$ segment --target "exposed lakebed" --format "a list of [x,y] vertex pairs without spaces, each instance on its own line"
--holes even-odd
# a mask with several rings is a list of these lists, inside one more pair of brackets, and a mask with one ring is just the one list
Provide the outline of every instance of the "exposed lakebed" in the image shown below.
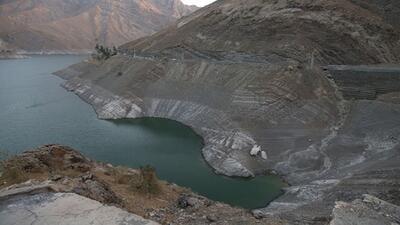
[[182,186],[189,187],[194,191],[212,199],[247,208],[253,208],[262,207],[281,194],[282,183],[279,178],[272,176],[258,177],[254,179],[244,179],[232,178],[216,175],[203,159],[201,155],[202,139],[188,127],[175,121],[157,118],[144,118],[131,120],[106,121],[97,119],[96,115],[91,107],[72,93],[66,91],[60,85],[63,81],[50,73],[80,61],[85,58],[81,56],[37,56],[29,59],[0,61],[0,150],[5,150],[16,153],[45,144],[56,143],[70,146],[81,151],[87,156],[97,160],[135,168],[147,164],[156,167],[159,177]]

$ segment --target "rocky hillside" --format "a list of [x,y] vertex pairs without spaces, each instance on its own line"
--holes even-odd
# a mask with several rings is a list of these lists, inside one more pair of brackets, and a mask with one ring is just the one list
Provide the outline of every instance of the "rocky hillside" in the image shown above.
[[[174,25],[147,38],[139,39],[123,46],[120,54],[105,61],[94,61],[78,64],[56,73],[67,80],[65,87],[93,105],[100,118],[114,119],[121,118],[134,118],[146,116],[169,118],[189,125],[204,138],[203,156],[216,172],[230,176],[254,176],[273,171],[283,176],[292,186],[286,189],[286,194],[262,209],[253,211],[257,217],[276,215],[289,219],[294,224],[326,224],[338,199],[347,202],[362,198],[362,194],[372,194],[392,203],[399,204],[399,177],[400,105],[393,101],[382,101],[390,96],[399,96],[400,89],[398,85],[385,86],[390,82],[379,82],[380,87],[374,87],[375,83],[357,82],[353,79],[339,79],[338,71],[324,71],[326,64],[354,64],[400,63],[400,31],[396,18],[399,7],[397,1],[375,0],[358,1],[354,0],[220,0],[180,20]],[[359,94],[347,95],[358,90],[374,92],[372,96]],[[375,74],[368,74],[372,81],[385,79]],[[342,83],[336,83],[328,77],[333,77]],[[350,96],[360,96],[355,99]]]
[[309,61],[313,54],[317,62],[333,64],[351,64],[395,62],[399,62],[400,42],[399,44],[400,31],[398,11],[400,7],[399,2],[394,0],[320,0],[316,1],[310,0],[265,1],[259,0],[242,1],[238,0],[220,0],[209,6],[201,9],[189,17],[179,21],[176,26],[141,41],[134,41],[125,47],[153,51],[168,50],[183,46],[199,51],[212,53],[225,52],[237,52],[261,55],[275,55],[300,61]]
[[7,43],[10,48],[29,51],[71,51],[92,50],[97,42],[108,46],[121,44],[153,33],[197,9],[193,6],[186,6],[179,0],[122,0],[118,1],[106,0],[18,0],[14,1],[2,0],[0,4],[0,40]]

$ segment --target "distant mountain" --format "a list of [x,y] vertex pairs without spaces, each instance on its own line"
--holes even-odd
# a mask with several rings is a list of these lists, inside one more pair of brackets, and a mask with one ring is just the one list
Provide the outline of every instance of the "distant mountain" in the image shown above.
[[153,33],[165,27],[179,18],[195,11],[198,7],[185,5],[179,0],[0,0],[0,43],[9,48],[31,51],[77,51],[91,49],[97,43],[108,45],[118,45]]

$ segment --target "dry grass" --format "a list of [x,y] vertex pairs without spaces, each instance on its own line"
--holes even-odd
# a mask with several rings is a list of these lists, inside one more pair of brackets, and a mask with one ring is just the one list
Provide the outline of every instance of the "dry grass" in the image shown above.
[[18,157],[13,157],[9,152],[0,150],[0,188],[5,187],[16,184],[22,183],[31,179],[44,180],[48,176],[47,172],[43,171],[32,171],[26,168],[26,164],[24,164],[24,161],[18,160]]
[[157,177],[156,172],[154,168],[150,166],[141,167],[139,170],[132,170],[128,168],[122,167],[111,168],[111,173],[114,178],[114,182],[118,184],[128,185],[128,190],[134,192],[138,192],[138,193],[155,195],[159,194],[161,190],[160,186],[160,182]]
[[2,175],[0,179],[3,183],[5,182],[8,184],[13,184],[20,183],[24,182],[28,180],[28,176],[19,168],[17,167],[13,167],[11,168],[3,169]]
[[2,186],[6,184],[9,185],[15,184],[27,181],[29,177],[24,171],[22,165],[16,162],[12,164],[8,164],[6,163],[9,158],[10,158],[10,154],[8,152],[4,151],[0,151],[0,186]]
[[108,184],[114,193],[121,199],[123,199],[123,208],[133,213],[134,213],[147,218],[149,210],[171,207],[178,199],[181,193],[188,191],[184,188],[172,185],[164,181],[157,180],[158,188],[158,194],[154,194],[146,193],[136,188],[136,184],[140,182],[134,181],[141,178],[140,171],[122,167],[115,167],[113,168],[108,168],[107,172],[96,172],[95,175],[101,180]]

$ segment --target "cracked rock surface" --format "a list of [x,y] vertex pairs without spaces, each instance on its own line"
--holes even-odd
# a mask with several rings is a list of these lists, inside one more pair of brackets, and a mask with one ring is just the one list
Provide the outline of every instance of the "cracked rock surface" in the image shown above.
[[113,206],[106,206],[101,203],[73,193],[43,193],[34,195],[23,195],[15,196],[0,202],[0,225],[11,225],[15,224],[22,225],[41,225],[46,224],[69,225],[73,224],[86,225],[99,225],[103,224],[112,225],[157,225],[158,223],[148,220],[120,209]]

